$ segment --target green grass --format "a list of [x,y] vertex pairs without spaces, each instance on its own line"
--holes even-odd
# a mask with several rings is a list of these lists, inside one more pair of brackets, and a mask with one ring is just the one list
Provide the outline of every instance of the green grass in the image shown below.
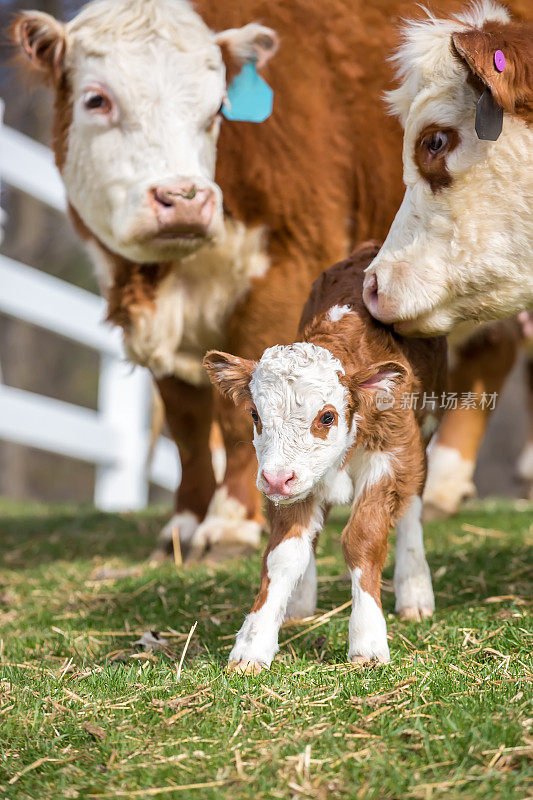
[[[0,797],[23,799],[184,797],[204,800],[254,798],[471,798],[507,800],[531,796],[531,628],[526,606],[531,597],[529,541],[533,532],[533,506],[497,503],[474,506],[455,519],[426,525],[427,548],[436,590],[437,616],[420,624],[398,622],[392,614],[391,559],[385,573],[383,598],[393,658],[388,666],[364,668],[346,664],[348,609],[310,631],[311,622],[282,630],[281,641],[303,634],[282,646],[271,670],[255,677],[228,675],[224,668],[231,640],[251,602],[258,583],[260,556],[224,564],[176,569],[175,564],[149,565],[146,560],[164,516],[152,510],[138,515],[104,515],[89,509],[2,503],[0,516]],[[337,513],[318,546],[319,612],[337,608],[350,597],[339,542],[344,516]],[[169,633],[170,652],[143,654],[131,646],[138,635],[150,629]],[[177,682],[176,667],[193,622],[198,621]],[[110,568],[123,570],[122,577],[107,577]]]

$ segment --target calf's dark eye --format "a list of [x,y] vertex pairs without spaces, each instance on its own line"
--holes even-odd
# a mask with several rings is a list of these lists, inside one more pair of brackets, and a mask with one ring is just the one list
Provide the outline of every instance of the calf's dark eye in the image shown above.
[[441,131],[437,131],[431,135],[427,143],[429,151],[433,154],[437,154],[443,150],[444,150],[448,142],[448,136],[445,132]]
[[251,411],[251,415],[252,419],[254,422],[258,422],[259,420],[259,416],[257,412],[253,408]]
[[329,411],[323,414],[320,419],[321,424],[328,426],[329,426],[334,423],[335,418],[333,413]]

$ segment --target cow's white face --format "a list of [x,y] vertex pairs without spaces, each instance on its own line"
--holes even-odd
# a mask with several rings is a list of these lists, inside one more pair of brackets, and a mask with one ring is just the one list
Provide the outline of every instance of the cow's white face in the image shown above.
[[344,373],[341,363],[327,350],[309,343],[298,343],[288,346],[276,346],[266,350],[254,371],[249,386],[252,399],[252,415],[254,422],[254,443],[258,460],[258,488],[276,502],[293,502],[304,498],[326,480],[334,477],[355,437],[355,426],[350,431],[347,420],[348,391],[338,378]]
[[[164,39],[146,43],[116,42],[111,52],[95,56],[78,46],[73,54],[72,80],[73,112],[66,159],[62,172],[70,201],[90,229],[111,249],[131,259],[145,261],[173,256],[219,234],[222,220],[222,200],[220,190],[214,181],[216,146],[220,122],[219,112],[225,93],[225,73],[219,50],[207,37],[196,49],[186,53]],[[189,193],[205,191],[204,207],[183,224],[178,215],[173,214],[172,195],[166,195],[182,185],[184,207]],[[165,225],[167,212],[172,225]]]
[[219,237],[223,230],[222,193],[214,180],[221,107],[226,95],[226,79],[221,44],[241,63],[250,59],[265,62],[277,47],[274,32],[255,24],[216,35],[210,31],[189,4],[180,0],[106,0],[88,4],[72,22],[63,26],[46,15],[24,15],[19,24],[19,39],[27,55],[44,71],[51,46],[43,47],[42,40],[56,38],[60,64],[55,67],[68,81],[68,107],[58,109],[69,125],[61,169],[70,201],[87,227],[110,249],[133,261],[160,261],[182,256]]
[[[364,298],[371,313],[383,322],[394,323],[399,332],[431,335],[448,333],[458,322],[507,316],[533,305],[533,210],[531,201],[533,165],[533,130],[523,121],[506,113],[502,135],[495,143],[478,139],[475,129],[475,105],[480,93],[471,83],[467,66],[453,53],[451,36],[462,27],[455,22],[432,21],[414,28],[399,56],[404,84],[390,95],[391,106],[401,119],[405,129],[403,153],[406,194],[381,251],[366,272]],[[491,12],[505,15],[502,9]]]

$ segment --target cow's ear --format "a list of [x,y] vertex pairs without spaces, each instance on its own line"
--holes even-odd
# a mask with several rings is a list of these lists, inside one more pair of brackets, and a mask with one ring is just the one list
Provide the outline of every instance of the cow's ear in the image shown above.
[[217,351],[209,351],[204,358],[203,364],[213,385],[226,397],[230,399],[237,405],[252,399],[249,386],[251,378],[257,364],[253,361]]
[[66,48],[65,26],[53,17],[43,12],[32,11],[19,13],[15,18],[10,31],[11,38],[30,62],[31,67],[40,72],[44,78],[56,82],[58,81],[63,71],[63,64]]
[[464,61],[476,78],[489,88],[496,102],[508,113],[516,113],[521,107],[530,106],[533,100],[533,26],[516,23],[503,24],[489,23],[482,30],[470,29],[452,34],[453,46],[458,54]]
[[250,23],[241,28],[225,30],[216,36],[216,42],[221,48],[226,66],[230,61],[239,69],[246,63],[254,62],[258,70],[262,69],[276,52],[279,45],[279,38],[274,30],[257,23]]

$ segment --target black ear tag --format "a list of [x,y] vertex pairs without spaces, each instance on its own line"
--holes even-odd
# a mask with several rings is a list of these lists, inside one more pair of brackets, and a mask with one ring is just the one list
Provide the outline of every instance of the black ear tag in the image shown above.
[[478,138],[482,140],[496,141],[499,137],[502,131],[503,123],[503,109],[497,104],[488,88],[487,88],[480,97],[476,104],[475,128]]

